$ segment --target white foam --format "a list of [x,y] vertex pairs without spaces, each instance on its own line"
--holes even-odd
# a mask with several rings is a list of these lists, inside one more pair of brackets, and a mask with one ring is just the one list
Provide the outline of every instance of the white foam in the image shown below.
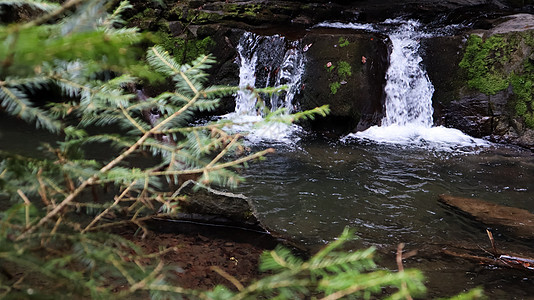
[[[237,48],[239,56],[240,78],[239,86],[240,90],[235,96],[236,105],[235,112],[221,117],[231,121],[235,124],[226,129],[235,133],[243,133],[249,141],[254,143],[266,141],[268,142],[293,143],[297,140],[296,134],[302,130],[299,126],[276,121],[266,121],[262,112],[258,110],[256,95],[249,91],[247,87],[255,87],[260,80],[255,77],[260,69],[270,70],[267,75],[266,85],[269,86],[271,76],[274,76],[274,86],[287,85],[286,91],[272,96],[262,95],[271,102],[272,110],[283,108],[286,115],[294,110],[293,100],[296,94],[300,92],[302,74],[304,73],[305,58],[299,41],[287,42],[284,38],[277,35],[273,36],[261,36],[247,31],[241,39]],[[261,65],[262,58],[269,57],[279,52],[284,55],[279,66],[273,62],[268,60],[269,65]]]
[[253,144],[263,142],[271,142],[289,144],[297,142],[300,138],[298,135],[302,130],[301,126],[275,121],[265,121],[261,115],[250,115],[234,113],[230,113],[222,117],[232,121],[231,125],[225,128],[226,131],[233,133],[239,133],[244,135],[247,140]]
[[490,146],[491,144],[483,139],[475,138],[465,134],[461,130],[441,126],[433,127],[424,127],[416,125],[392,125],[384,127],[374,126],[362,132],[353,133],[346,136],[341,140],[345,143],[355,139],[360,140],[373,141],[378,143],[393,144],[428,148],[436,150],[447,151],[453,151],[461,149],[463,151],[469,151],[470,148],[473,149]]

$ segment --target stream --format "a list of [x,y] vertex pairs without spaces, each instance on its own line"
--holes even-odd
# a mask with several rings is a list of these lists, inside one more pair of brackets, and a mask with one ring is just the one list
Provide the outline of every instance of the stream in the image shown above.
[[[474,262],[438,255],[442,249],[455,245],[465,245],[472,248],[491,249],[486,232],[487,227],[438,202],[439,194],[478,198],[503,205],[521,208],[534,212],[534,156],[531,152],[517,148],[493,144],[481,139],[473,138],[456,129],[433,126],[432,96],[434,88],[425,71],[419,52],[419,40],[423,35],[444,33],[423,31],[424,26],[417,21],[395,19],[377,25],[324,23],[317,26],[359,29],[386,32],[391,40],[390,66],[386,75],[386,113],[381,126],[374,126],[363,132],[353,133],[338,139],[325,138],[319,135],[307,134],[293,127],[285,127],[285,131],[253,128],[249,130],[248,142],[255,150],[273,146],[277,151],[265,161],[250,166],[243,174],[247,181],[238,190],[253,200],[261,220],[273,231],[305,244],[312,249],[321,247],[341,233],[346,226],[355,230],[358,240],[350,246],[354,248],[374,246],[379,250],[380,264],[396,270],[394,259],[398,243],[405,243],[407,251],[418,250],[420,254],[406,262],[406,267],[420,268],[427,275],[428,297],[449,296],[481,285],[491,299],[524,299],[534,295],[533,273],[499,269],[478,265]],[[241,58],[246,54],[253,59],[239,61],[242,76],[255,81],[241,82],[244,86],[257,84],[262,66],[257,57],[268,57],[275,52],[282,53],[283,44],[279,36],[255,37],[248,32],[242,39],[238,48]],[[534,241],[518,239],[503,228],[489,228],[493,233],[500,251],[512,248],[516,251],[533,249]],[[249,107],[255,107],[253,98],[237,95],[236,112],[225,117],[239,121],[243,116],[262,118],[255,110],[243,111],[245,98]],[[295,72],[288,82],[290,95],[293,82],[299,83],[300,72]],[[271,102],[271,108],[281,107]],[[295,44],[287,48],[294,50]]]
[[[263,162],[251,165],[245,172],[246,182],[239,190],[252,199],[263,222],[274,231],[280,232],[313,248],[322,246],[339,235],[345,226],[355,229],[358,239],[353,247],[377,247],[386,266],[395,269],[394,256],[398,243],[406,243],[406,250],[419,250],[459,244],[491,249],[485,230],[486,226],[467,217],[438,202],[438,195],[443,194],[480,198],[487,201],[534,211],[534,157],[530,152],[504,147],[497,147],[474,153],[456,153],[429,151],[425,149],[364,142],[343,143],[318,140],[300,141],[297,147],[275,145],[278,151]],[[481,285],[496,299],[521,299],[534,293],[533,277],[531,273],[488,268],[474,262],[441,257],[432,259],[422,253],[422,257],[408,260],[406,267],[419,267],[428,277],[429,295],[443,296]],[[526,249],[534,247],[534,242],[515,238],[502,228],[491,228],[500,249],[519,247]]]
[[[534,277],[532,272],[494,268],[455,258],[436,255],[436,249],[459,244],[490,249],[485,225],[477,222],[438,202],[439,194],[478,198],[503,205],[521,208],[534,212],[534,156],[532,152],[513,147],[491,144],[482,140],[472,138],[454,129],[432,126],[431,102],[433,87],[422,67],[402,70],[403,65],[419,66],[421,61],[418,53],[417,22],[401,22],[405,31],[389,32],[394,46],[391,68],[388,72],[388,84],[385,89],[388,94],[387,114],[382,127],[373,127],[366,131],[335,139],[305,132],[300,127],[280,124],[267,128],[232,128],[241,131],[249,131],[248,143],[255,151],[271,146],[277,150],[264,161],[252,164],[241,173],[247,180],[237,191],[252,199],[260,218],[268,228],[302,243],[312,249],[317,249],[338,236],[346,226],[355,230],[358,239],[348,246],[353,249],[374,246],[379,252],[377,259],[380,266],[396,269],[395,252],[399,243],[406,243],[406,251],[419,250],[421,254],[405,261],[405,268],[420,268],[427,278],[428,298],[449,296],[481,285],[490,299],[530,299],[534,293]],[[288,113],[297,108],[293,100],[299,84],[305,57],[298,41],[288,41],[279,36],[259,37],[247,32],[239,47],[242,88],[252,84],[261,87],[287,84],[287,94],[270,99],[272,108],[286,107]],[[8,148],[21,149],[21,155],[33,152],[43,134],[21,124],[14,129],[13,120],[3,119],[0,123],[0,149]],[[249,94],[238,94],[236,98],[236,112],[222,118],[247,121],[261,119]],[[516,238],[504,228],[491,228],[499,249],[533,249],[534,241]],[[255,76],[258,62],[264,59],[277,62],[277,75],[268,70],[263,78]]]

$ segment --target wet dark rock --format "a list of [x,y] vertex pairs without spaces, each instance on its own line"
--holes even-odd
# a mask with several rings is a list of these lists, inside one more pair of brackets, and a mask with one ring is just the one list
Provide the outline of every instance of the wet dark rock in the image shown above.
[[532,5],[529,1],[501,0],[453,0],[447,1],[433,0],[396,1],[392,0],[322,1],[274,0],[274,1],[256,0],[242,1],[238,0],[220,1],[164,1],[166,5],[164,9],[155,3],[138,0],[132,0],[137,12],[147,18],[161,18],[166,20],[179,21],[185,26],[192,24],[212,24],[216,23],[249,30],[253,28],[262,28],[276,26],[295,26],[308,27],[324,21],[341,21],[345,22],[356,21],[365,23],[380,22],[386,19],[400,17],[418,19],[427,23],[438,21],[446,23],[469,23],[478,28],[489,28],[488,20],[515,12],[533,12]]
[[[313,30],[303,38],[303,45],[310,45],[309,50],[305,53],[307,60],[305,73],[303,77],[303,88],[300,103],[302,109],[308,109],[327,104],[331,107],[331,112],[328,118],[319,120],[324,129],[329,127],[343,129],[350,131],[357,129],[362,130],[378,123],[383,114],[385,75],[387,69],[388,51],[387,37],[378,34],[336,29],[334,30]],[[350,75],[344,71],[343,67],[350,70]]]
[[18,22],[27,22],[31,20],[36,18],[45,13],[39,9],[23,3],[20,3],[17,5],[0,4],[0,24],[8,24]]
[[[339,29],[316,29],[313,25],[326,21],[371,23],[397,17],[419,19],[430,27],[438,28],[451,24],[464,24],[471,29],[457,35],[421,39],[423,63],[435,88],[433,100],[435,124],[457,128],[476,137],[488,137],[494,141],[516,144],[533,148],[532,133],[515,111],[516,96],[511,88],[488,95],[469,87],[467,83],[466,71],[458,66],[464,55],[469,34],[475,33],[487,38],[496,34],[509,36],[530,30],[534,25],[532,1],[499,0],[425,0],[403,1],[384,0],[336,1],[235,1],[167,1],[165,9],[153,3],[133,0],[137,14],[131,13],[133,24],[149,30],[168,30],[172,36],[201,39],[208,36],[214,40],[216,46],[211,49],[218,62],[211,70],[213,84],[237,85],[239,80],[236,48],[244,31],[250,31],[264,35],[278,34],[290,39],[302,39],[304,45],[311,45],[306,53],[307,63],[301,92],[296,98],[303,110],[329,103],[333,113],[309,124],[315,130],[334,129],[343,133],[361,130],[380,123],[383,116],[385,74],[388,64],[388,41],[382,35]],[[531,49],[523,43],[521,47],[503,68],[506,73],[516,72],[522,68],[525,58],[534,61]],[[336,66],[342,60],[351,67],[351,76],[342,79],[335,69],[329,73],[324,66],[329,62]],[[215,114],[222,114],[233,110],[235,104],[231,96],[223,99],[221,107]],[[348,47],[333,47],[340,44],[339,38],[348,39]],[[268,57],[260,57],[265,60],[273,59]]]
[[192,190],[195,184],[192,180],[183,184],[182,192],[187,195],[187,199],[180,203],[180,218],[199,221],[203,220],[207,223],[240,227],[247,229],[263,232],[268,232],[259,221],[254,207],[244,195],[222,192],[210,189],[207,190],[201,189],[197,191]]
[[271,249],[280,244],[290,248],[296,253],[304,256],[307,252],[307,248],[300,243],[294,241],[283,233],[274,231],[266,226],[259,220],[255,207],[245,195],[219,191],[208,188],[202,188],[195,190],[196,183],[191,180],[184,183],[176,193],[182,195],[186,195],[186,199],[180,202],[180,212],[171,218],[153,218],[145,223],[152,229],[159,232],[168,232],[184,234],[192,234],[200,236],[223,238],[229,240],[224,247],[229,247],[235,242],[247,242]]
[[[488,20],[489,28],[485,30],[471,30],[460,35],[445,37],[433,37],[422,41],[424,64],[427,68],[428,75],[434,85],[435,89],[433,100],[434,110],[434,119],[437,125],[442,125],[459,129],[475,137],[487,137],[496,142],[517,144],[529,148],[534,148],[532,130],[526,125],[525,121],[528,116],[523,117],[519,115],[516,107],[519,97],[512,83],[512,74],[519,76],[530,76],[529,70],[525,68],[533,49],[530,40],[534,34],[534,16],[527,14],[518,14],[499,18],[492,20]],[[487,60],[492,63],[486,67],[508,82],[508,87],[498,91],[490,93],[484,92],[468,84],[468,70],[458,67],[466,51],[468,36],[475,33],[486,40],[493,36],[497,35],[503,39],[503,43],[494,47],[508,47],[505,53],[509,56],[504,61],[497,56],[492,56]]]

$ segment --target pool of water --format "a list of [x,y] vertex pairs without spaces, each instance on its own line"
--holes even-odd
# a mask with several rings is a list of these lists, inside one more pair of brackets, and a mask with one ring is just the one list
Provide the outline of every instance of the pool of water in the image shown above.
[[[348,143],[313,140],[290,146],[274,145],[277,152],[264,161],[250,166],[244,173],[247,181],[239,190],[252,199],[262,220],[269,227],[311,247],[318,247],[335,238],[347,226],[355,230],[360,239],[352,247],[376,246],[383,255],[384,265],[395,268],[393,257],[398,243],[406,243],[406,250],[425,249],[432,245],[435,249],[449,245],[465,245],[490,249],[485,225],[477,222],[440,203],[437,198],[441,194],[479,198],[487,201],[534,211],[534,157],[531,152],[509,147],[493,146],[468,153],[433,151],[418,147],[386,145],[356,140]],[[527,273],[482,267],[476,263],[443,257],[433,259],[427,255],[409,261],[407,267],[418,267],[427,273],[429,289],[436,295],[443,296],[482,284],[490,295],[512,299],[523,299],[525,295],[534,295],[533,275]],[[504,248],[511,245],[524,249],[533,248],[533,241],[518,239],[502,228],[491,228],[499,245]]]
[[[277,151],[262,162],[252,163],[241,173],[247,180],[238,190],[253,201],[262,221],[273,230],[300,242],[313,249],[317,249],[340,234],[344,227],[348,226],[356,231],[358,240],[347,246],[354,248],[374,246],[378,248],[378,261],[380,266],[395,269],[395,251],[399,243],[406,243],[406,250],[419,250],[419,254],[405,262],[405,267],[421,269],[427,277],[428,298],[448,296],[481,285],[491,299],[531,299],[534,294],[534,274],[529,272],[489,267],[471,261],[439,255],[439,249],[453,245],[466,245],[472,248],[490,248],[484,225],[458,213],[437,201],[440,194],[479,198],[496,203],[534,211],[534,156],[532,152],[510,147],[497,146],[479,149],[476,153],[436,151],[418,147],[387,145],[355,140],[344,143],[306,137],[295,144],[256,144],[252,148],[274,147]],[[39,140],[53,142],[55,137],[12,119],[0,119],[0,150],[13,150],[26,155],[36,155]],[[502,228],[492,228],[499,249],[518,251],[534,249],[534,241],[517,238]],[[108,153],[100,153],[104,158]]]

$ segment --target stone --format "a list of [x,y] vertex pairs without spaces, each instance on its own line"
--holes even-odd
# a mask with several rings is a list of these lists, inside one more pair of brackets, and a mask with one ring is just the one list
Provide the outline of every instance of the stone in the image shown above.
[[[306,69],[303,79],[304,86],[299,101],[303,110],[327,104],[330,105],[331,113],[327,117],[320,120],[322,128],[340,128],[351,131],[358,127],[360,131],[378,123],[383,113],[385,77],[388,57],[388,45],[387,38],[380,34],[359,32],[354,30],[322,29],[309,32],[303,39],[303,44],[312,45],[306,53]],[[365,62],[361,60],[365,57]]]
[[[534,15],[518,14],[491,20],[491,28],[484,30],[472,30],[466,33],[449,37],[433,37],[422,41],[424,51],[423,62],[427,68],[428,74],[436,90],[433,99],[435,124],[459,129],[475,137],[490,137],[494,141],[510,143],[529,148],[534,147],[533,140],[528,137],[523,137],[527,128],[524,118],[519,116],[515,108],[517,99],[512,83],[511,74],[515,74],[519,76],[530,76],[525,68],[525,62],[529,61],[533,48],[531,41],[534,31],[529,31],[533,26]],[[496,43],[494,47],[508,47],[502,50],[495,48],[490,51],[501,51],[488,58],[491,64],[486,67],[495,76],[504,78],[504,89],[485,93],[468,84],[468,71],[459,67],[466,50],[467,37],[472,34],[480,35],[484,42],[497,33],[502,38],[501,42]],[[505,58],[498,60],[503,54]]]
[[487,34],[492,35],[498,34],[502,34],[519,31],[520,32],[532,29],[534,29],[534,15],[530,14],[517,14],[501,18],[496,26],[489,30]]
[[534,214],[526,210],[513,207],[504,206],[482,200],[482,199],[458,197],[450,195],[440,195],[438,200],[465,213],[466,213],[478,221],[488,225],[502,226],[508,229],[518,236],[526,238],[534,238]]

